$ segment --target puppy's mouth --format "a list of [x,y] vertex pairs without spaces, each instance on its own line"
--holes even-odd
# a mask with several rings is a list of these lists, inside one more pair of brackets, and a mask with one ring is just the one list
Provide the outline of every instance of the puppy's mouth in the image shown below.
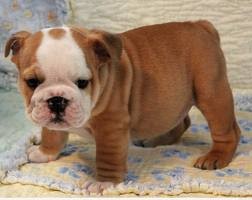
[[64,119],[64,115],[62,114],[52,114],[52,116],[49,122],[46,126],[48,128],[54,130],[65,130],[69,128],[70,126],[70,125],[67,120]]
[[47,127],[48,129],[55,130],[67,130],[71,128],[77,128],[81,127],[84,123],[85,117],[84,112],[80,106],[77,103],[73,104],[69,104],[65,110],[50,110],[47,102],[42,103],[32,107],[30,108],[32,109],[28,110],[28,115],[33,122],[38,125],[43,127]]
[[64,123],[65,121],[63,118],[63,116],[58,114],[59,115],[57,115],[50,120],[50,122],[57,124]]

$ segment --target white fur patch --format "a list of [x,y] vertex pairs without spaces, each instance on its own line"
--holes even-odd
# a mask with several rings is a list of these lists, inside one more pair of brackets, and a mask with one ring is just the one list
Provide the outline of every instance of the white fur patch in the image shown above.
[[68,27],[61,27],[66,32],[62,37],[58,39],[51,36],[49,32],[51,28],[42,30],[43,36],[42,41],[37,51],[36,55],[38,62],[39,66],[45,74],[47,79],[56,81],[61,79],[70,78],[74,81],[78,78],[82,78],[87,79],[91,78],[91,73],[86,63],[85,57],[83,52],[73,38],[70,31]]
[[56,160],[58,156],[58,154],[54,155],[48,155],[42,152],[39,148],[39,146],[34,146],[30,147],[27,151],[28,160],[31,162],[38,163],[45,163],[47,162]]

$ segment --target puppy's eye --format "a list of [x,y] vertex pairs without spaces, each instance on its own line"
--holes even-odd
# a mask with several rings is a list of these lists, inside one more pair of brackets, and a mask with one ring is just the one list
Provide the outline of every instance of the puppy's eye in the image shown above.
[[76,85],[81,89],[82,89],[86,88],[89,82],[88,80],[80,79],[79,78],[76,82]]
[[31,78],[26,80],[26,84],[32,89],[35,89],[41,82],[36,78]]

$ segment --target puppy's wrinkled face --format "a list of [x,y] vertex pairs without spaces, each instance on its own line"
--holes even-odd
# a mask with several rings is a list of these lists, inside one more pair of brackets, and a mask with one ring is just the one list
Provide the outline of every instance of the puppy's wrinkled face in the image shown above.
[[28,114],[33,121],[42,126],[48,127],[50,129],[65,129],[71,127],[81,127],[89,117],[91,110],[91,100],[89,82],[92,78],[91,71],[87,66],[85,55],[72,36],[71,31],[67,28],[63,28],[61,29],[46,29],[42,30],[42,35],[41,42],[37,50],[35,55],[37,62],[25,70],[23,74],[28,87],[34,91],[27,109]]
[[20,69],[20,86],[26,100],[27,112],[32,121],[41,126],[57,130],[64,130],[73,127],[80,127],[86,122],[89,117],[92,107],[90,89],[89,83],[92,78],[91,70],[88,68],[84,52],[79,46],[74,38],[70,29],[66,27],[58,29],[45,29],[31,36],[25,41],[25,45],[20,53],[18,62]]
[[29,117],[32,121],[41,126],[54,130],[66,130],[83,126],[90,116],[92,110],[99,95],[99,81],[98,69],[102,66],[107,66],[119,59],[121,50],[121,40],[115,35],[99,31],[89,31],[77,28],[62,27],[60,28],[54,28],[44,29],[34,34],[23,31],[16,33],[8,40],[5,50],[5,57],[12,51],[12,61],[16,64],[19,71],[19,86],[26,102],[26,110]]

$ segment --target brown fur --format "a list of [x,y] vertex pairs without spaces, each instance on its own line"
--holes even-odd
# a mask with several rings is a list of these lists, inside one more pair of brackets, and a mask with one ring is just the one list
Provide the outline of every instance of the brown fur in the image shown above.
[[55,39],[60,39],[61,38],[66,34],[65,30],[61,29],[57,28],[59,29],[56,28],[54,29],[53,29],[49,31],[49,35],[51,36]]
[[168,132],[164,134],[154,137],[147,139],[134,141],[134,144],[138,146],[147,147],[155,147],[161,145],[170,145],[176,143],[187,129],[190,125],[190,119],[188,115],[182,122],[181,122],[174,128]]
[[42,131],[42,139],[40,147],[41,151],[46,154],[51,155],[59,154],[59,153],[64,147],[67,141],[68,137],[68,133],[63,131],[55,131],[49,130],[45,128],[43,128]]
[[[213,145],[210,151],[196,161],[195,166],[202,169],[211,169],[222,168],[228,165],[232,158],[238,144],[240,133],[234,114],[233,98],[227,77],[225,59],[222,52],[218,33],[211,23],[202,20],[197,22],[169,23],[143,27],[115,35],[100,31],[90,31],[79,28],[72,28],[73,37],[84,51],[88,65],[92,72],[91,88],[92,100],[96,103],[89,121],[86,125],[96,140],[96,157],[97,179],[101,181],[121,182],[127,169],[127,150],[130,137],[138,139],[165,139],[178,138],[189,125],[187,113],[194,104],[201,110],[208,122],[213,140]],[[23,47],[18,54],[12,56],[20,71],[21,77],[24,66],[30,66],[35,62],[27,61],[23,52],[32,57],[39,42],[40,36],[34,41],[31,35],[24,43]],[[42,147],[46,147],[43,151],[47,153],[57,153],[63,146],[65,139],[61,134],[54,134],[54,139],[50,140],[51,136],[47,130],[42,136]],[[26,99],[30,99],[31,94],[27,93],[28,88],[24,87],[22,91]],[[6,47],[7,55],[10,50],[11,41]],[[174,137],[164,136],[165,133],[174,134]]]
[[[33,76],[36,77],[35,71],[36,71],[34,68],[36,64],[36,58],[34,52],[37,52],[36,51],[40,44],[42,37],[42,33],[38,32],[32,35],[33,34],[23,31],[19,32],[15,33],[17,34],[13,34],[11,38],[7,41],[5,49],[5,57],[6,55],[7,57],[12,49],[12,56],[11,60],[15,63],[19,71],[18,81],[20,90],[23,95],[24,96],[26,105],[28,105],[32,96],[33,92],[30,88],[26,85],[24,76],[30,71],[29,76]],[[14,54],[12,46],[10,41],[14,41],[19,47],[19,48]],[[40,76],[42,77],[42,73]],[[25,56],[28,55],[30,56]]]

